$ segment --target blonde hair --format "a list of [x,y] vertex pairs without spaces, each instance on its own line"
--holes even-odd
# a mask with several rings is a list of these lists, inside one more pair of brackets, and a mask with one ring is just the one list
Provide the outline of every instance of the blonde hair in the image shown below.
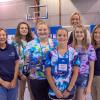
[[97,28],[100,28],[100,24],[99,24],[95,26],[92,33],[92,44],[94,47],[95,49],[97,46],[95,38],[94,40],[94,35]]
[[[38,26],[42,25],[46,25],[48,29],[48,32],[50,33],[50,30],[48,25],[45,21],[41,20],[38,20],[38,21],[36,25],[36,31],[38,28]],[[38,34],[38,33],[37,32],[37,34]],[[49,34],[49,35],[50,35],[50,34]]]
[[77,25],[74,30],[73,33],[74,33],[73,36],[73,41],[72,45],[75,49],[76,48],[78,44],[77,43],[77,39],[75,38],[75,34],[76,28],[82,28],[84,35],[84,39],[82,41],[82,47],[85,51],[87,49],[89,44],[88,45],[87,36],[87,31],[85,27],[81,25]]
[[48,27],[49,27],[47,23],[46,22],[42,20],[38,20],[37,25],[36,23],[36,28],[38,28],[38,26],[43,24],[47,26]]
[[81,17],[79,12],[76,12],[72,13],[70,20],[72,26],[72,20],[73,16],[77,15],[78,17],[79,15],[79,20],[81,23]]

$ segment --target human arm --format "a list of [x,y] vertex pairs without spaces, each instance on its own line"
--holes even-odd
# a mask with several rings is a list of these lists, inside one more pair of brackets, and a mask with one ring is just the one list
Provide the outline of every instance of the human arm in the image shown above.
[[92,45],[89,45],[88,51],[88,55],[89,65],[89,77],[86,89],[85,90],[86,95],[87,93],[91,93],[91,88],[94,74],[94,65],[96,58],[96,54],[95,50]]
[[0,85],[8,89],[10,88],[10,82],[6,81],[4,81],[1,77],[0,79]]
[[15,88],[16,87],[16,83],[19,73],[19,60],[16,60],[15,62],[15,66],[14,77],[12,81],[11,82],[11,88]]
[[71,91],[75,85],[76,79],[77,81],[78,71],[78,67],[76,66],[74,66],[72,74],[72,77],[68,87],[64,92],[64,94],[63,92],[64,97],[68,97],[69,96]]
[[54,82],[53,78],[51,74],[51,69],[52,68],[48,67],[46,69],[46,76],[49,84],[51,88],[54,92],[56,94],[57,98],[62,98],[63,96],[63,95],[60,90],[58,90]]
[[91,88],[93,79],[94,73],[94,61],[90,61],[89,63],[90,67],[89,73],[89,77],[87,86],[85,90],[85,94],[91,93]]

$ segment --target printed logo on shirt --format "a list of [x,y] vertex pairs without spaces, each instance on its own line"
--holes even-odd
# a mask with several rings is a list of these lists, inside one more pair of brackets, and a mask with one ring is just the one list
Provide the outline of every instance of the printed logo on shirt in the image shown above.
[[12,52],[8,55],[11,57],[15,56],[15,52]]

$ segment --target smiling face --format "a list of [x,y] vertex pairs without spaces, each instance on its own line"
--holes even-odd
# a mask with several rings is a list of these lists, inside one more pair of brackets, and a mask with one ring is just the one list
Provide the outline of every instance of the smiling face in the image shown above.
[[26,36],[28,33],[28,26],[25,24],[21,24],[19,30],[19,31],[22,36]]
[[97,42],[95,43],[99,43],[100,45],[100,27],[96,28],[96,30],[94,32],[94,40]]
[[82,42],[85,36],[84,32],[83,31],[82,27],[77,27],[75,30],[75,39],[80,42]]
[[78,13],[74,13],[71,18],[71,25],[74,27],[81,23],[80,15]]
[[47,25],[45,24],[41,24],[37,26],[37,32],[40,39],[43,40],[47,39],[49,36],[49,30]]
[[77,25],[74,30],[73,33],[74,31],[73,38],[73,43],[72,44],[74,48],[76,48],[80,46],[85,50],[88,48],[89,44],[87,40],[87,30],[84,26],[80,25]]
[[0,44],[5,44],[7,40],[7,35],[5,31],[4,30],[0,30]]
[[61,44],[67,44],[68,38],[68,31],[63,29],[59,29],[61,30],[58,30],[57,35],[57,39],[60,45]]

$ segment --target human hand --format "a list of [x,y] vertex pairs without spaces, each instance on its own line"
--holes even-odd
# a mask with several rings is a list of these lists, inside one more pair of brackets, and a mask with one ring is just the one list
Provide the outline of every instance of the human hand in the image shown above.
[[2,81],[2,84],[1,85],[6,88],[9,89],[11,88],[11,83],[7,81]]
[[91,87],[89,86],[87,86],[84,91],[85,94],[87,94],[91,93]]
[[14,78],[10,83],[11,88],[15,88],[16,86],[16,80]]
[[64,98],[68,97],[70,95],[70,91],[69,93],[66,89],[63,93]]
[[57,98],[63,98],[63,95],[61,91],[57,89],[55,92]]
[[28,79],[27,78],[26,76],[22,74],[20,78],[20,79],[24,81]]

